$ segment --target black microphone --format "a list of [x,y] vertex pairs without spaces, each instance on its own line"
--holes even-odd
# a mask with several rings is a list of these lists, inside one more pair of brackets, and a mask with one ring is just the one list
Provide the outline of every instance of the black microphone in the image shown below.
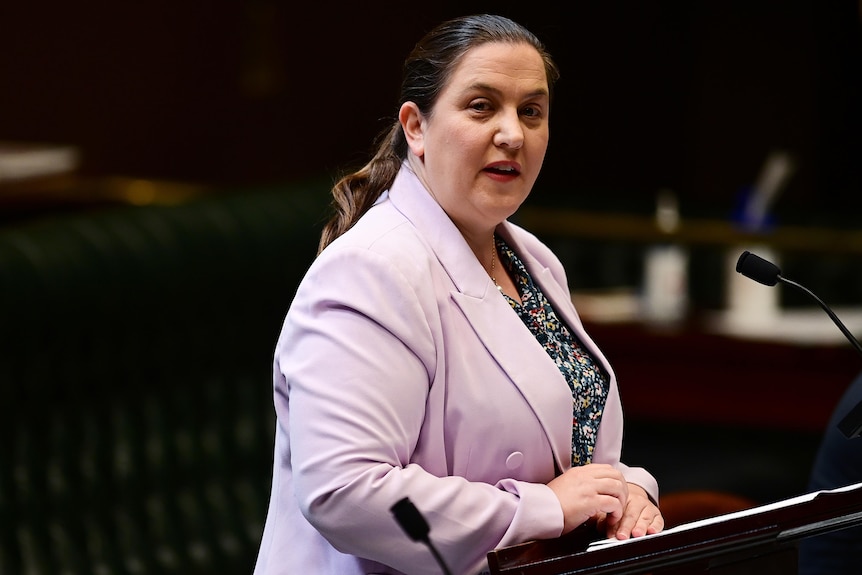
[[[748,251],[744,251],[740,256],[736,265],[736,271],[748,278],[767,286],[774,286],[779,281],[798,288],[814,299],[829,316],[857,351],[862,355],[862,346],[831,309],[816,295],[807,288],[782,276],[778,266]],[[860,403],[843,418],[838,426],[844,435],[849,438],[859,436],[862,432],[862,403]]]
[[408,497],[404,497],[393,505],[390,510],[401,527],[412,540],[424,543],[428,547],[441,569],[445,575],[451,575],[451,572],[439,552],[429,538],[430,527],[425,519]]
[[736,271],[747,277],[764,285],[773,286],[779,281],[795,287],[805,292],[815,300],[829,316],[859,353],[862,354],[862,346],[834,313],[821,299],[808,289],[801,285],[782,276],[778,266],[748,251],[744,251],[740,256],[736,265]]
[[747,277],[764,285],[773,286],[779,281],[780,275],[780,269],[775,264],[745,250],[740,256],[736,265],[736,271]]

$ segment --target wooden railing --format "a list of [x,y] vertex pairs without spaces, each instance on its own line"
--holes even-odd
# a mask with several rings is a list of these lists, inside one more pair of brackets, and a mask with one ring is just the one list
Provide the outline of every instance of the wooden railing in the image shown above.
[[729,221],[709,219],[680,219],[678,226],[671,232],[664,231],[657,224],[654,218],[642,215],[584,211],[527,206],[518,211],[517,222],[538,235],[616,240],[628,240],[645,243],[656,242],[676,242],[691,245],[731,246],[741,244],[765,244],[782,251],[809,251],[825,253],[862,255],[862,229],[858,230],[784,225],[775,227],[763,232],[749,231]]

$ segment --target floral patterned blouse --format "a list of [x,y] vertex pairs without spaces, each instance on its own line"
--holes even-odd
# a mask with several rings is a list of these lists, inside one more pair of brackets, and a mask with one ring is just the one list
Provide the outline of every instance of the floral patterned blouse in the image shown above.
[[501,262],[512,276],[521,297],[521,303],[504,294],[512,307],[558,367],[571,389],[573,402],[572,465],[576,466],[590,463],[595,445],[597,434],[609,388],[609,379],[607,375],[560,319],[538,285],[534,283],[523,264],[511,248],[500,237],[494,236]]

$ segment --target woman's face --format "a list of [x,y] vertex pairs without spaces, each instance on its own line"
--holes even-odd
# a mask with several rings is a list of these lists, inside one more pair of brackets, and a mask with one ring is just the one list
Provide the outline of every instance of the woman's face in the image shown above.
[[411,164],[430,192],[469,240],[472,235],[487,234],[501,221],[511,216],[527,197],[540,171],[549,140],[549,92],[543,60],[537,50],[525,43],[486,43],[468,51],[453,71],[448,83],[441,92],[431,114],[424,117],[410,101],[402,107],[400,118],[412,153]]

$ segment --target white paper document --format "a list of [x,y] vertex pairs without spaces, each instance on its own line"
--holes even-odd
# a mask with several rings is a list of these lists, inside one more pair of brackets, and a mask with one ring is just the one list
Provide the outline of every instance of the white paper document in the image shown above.
[[655,534],[646,535],[641,537],[619,540],[613,538],[597,540],[588,546],[587,551],[593,551],[644,539],[659,537],[704,526],[723,522],[742,517],[753,515],[810,501],[822,494],[829,493],[837,493],[862,489],[862,482],[847,486],[830,490],[816,491],[780,501],[739,511],[682,524]]

